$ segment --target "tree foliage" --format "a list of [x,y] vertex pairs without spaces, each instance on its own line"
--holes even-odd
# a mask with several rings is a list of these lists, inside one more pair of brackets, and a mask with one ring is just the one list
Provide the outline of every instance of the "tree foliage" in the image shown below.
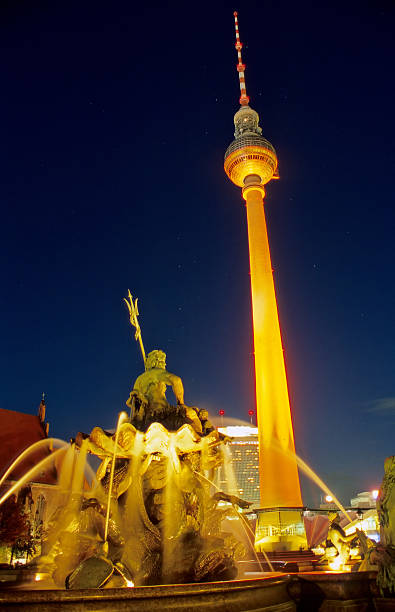
[[24,539],[28,538],[30,530],[30,526],[28,521],[28,517],[22,512],[16,496],[14,495],[8,498],[0,507],[0,543],[10,546],[14,546],[18,539]]

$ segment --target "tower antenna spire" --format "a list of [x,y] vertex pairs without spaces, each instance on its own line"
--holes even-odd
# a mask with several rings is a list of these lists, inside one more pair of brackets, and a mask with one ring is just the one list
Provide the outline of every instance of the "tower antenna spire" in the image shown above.
[[234,13],[235,24],[235,28],[236,40],[235,47],[237,51],[238,59],[237,70],[239,74],[239,79],[241,96],[239,101],[242,107],[248,105],[249,101],[249,97],[247,96],[244,71],[245,69],[245,64],[243,64],[241,51],[243,46],[243,44],[240,40],[238,21],[238,14],[236,10]]

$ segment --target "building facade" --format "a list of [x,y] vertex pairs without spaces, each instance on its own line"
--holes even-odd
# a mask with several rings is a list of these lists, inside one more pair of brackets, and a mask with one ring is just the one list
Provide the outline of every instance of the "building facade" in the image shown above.
[[[57,472],[55,462],[45,461],[52,453],[52,444],[48,437],[49,424],[45,420],[46,406],[43,398],[39,406],[37,415],[26,414],[18,411],[0,409],[0,499],[34,468],[44,460],[43,469],[34,472],[29,480],[24,482],[23,486],[18,486],[13,494],[8,497],[0,507],[0,563],[25,563],[29,557],[39,553],[41,549],[41,538],[46,521],[56,508]],[[25,454],[23,453],[35,444],[32,450]],[[23,458],[13,465],[19,457]]]
[[227,426],[217,430],[232,439],[228,445],[228,455],[225,459],[230,463],[230,467],[224,466],[220,471],[220,480],[219,485],[223,490],[230,489],[230,492],[250,502],[255,506],[259,506],[260,502],[259,450],[258,445],[258,428],[251,426]]

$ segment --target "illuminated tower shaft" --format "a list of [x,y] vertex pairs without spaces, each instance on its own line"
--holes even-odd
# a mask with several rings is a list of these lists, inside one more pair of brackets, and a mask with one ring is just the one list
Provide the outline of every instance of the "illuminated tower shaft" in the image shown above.
[[250,260],[254,341],[257,413],[259,434],[259,458],[261,502],[261,508],[299,508],[303,507],[296,461],[290,406],[270,255],[263,202],[265,192],[264,185],[277,176],[277,157],[273,146],[262,135],[262,130],[259,126],[259,116],[248,104],[244,73],[245,68],[241,56],[242,44],[239,37],[237,14],[235,12],[236,48],[238,55],[237,69],[239,74],[241,96],[240,101],[241,107],[234,116],[235,138],[226,151],[224,165],[226,173],[235,184],[243,188],[243,196],[246,201]]
[[256,397],[259,443],[259,464],[261,488],[261,508],[284,507],[302,507],[302,502],[297,467],[294,454],[295,450],[286,376],[269,247],[263,202],[264,190],[262,186],[251,186],[243,189],[243,195],[246,201],[250,262],[256,385]]

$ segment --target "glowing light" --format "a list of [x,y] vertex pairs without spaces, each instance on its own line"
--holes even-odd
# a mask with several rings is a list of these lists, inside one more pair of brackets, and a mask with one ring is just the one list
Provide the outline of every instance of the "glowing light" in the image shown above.
[[328,503],[330,503],[334,501],[332,496],[330,495],[326,495],[325,497],[325,501]]
[[371,493],[373,499],[376,500],[378,497],[379,491],[377,490],[373,490]]
[[337,557],[337,558],[330,562],[329,565],[330,569],[334,571],[338,571],[343,569],[343,565],[341,559]]
[[230,437],[245,437],[249,436],[258,435],[258,427],[242,426],[228,426],[226,427],[219,427],[218,430],[221,433]]
[[126,580],[126,586],[130,588],[134,587],[134,582],[131,580]]

